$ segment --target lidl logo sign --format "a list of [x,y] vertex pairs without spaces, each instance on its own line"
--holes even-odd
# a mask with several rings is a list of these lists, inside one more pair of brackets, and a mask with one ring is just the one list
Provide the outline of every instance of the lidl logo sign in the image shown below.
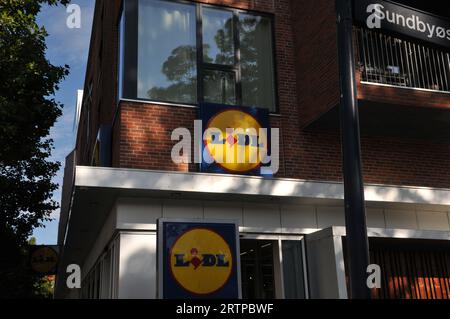
[[269,174],[261,174],[261,167],[270,162],[269,155],[270,146],[269,115],[267,110],[254,108],[236,107],[224,106],[207,103],[201,105],[200,110],[204,132],[203,147],[203,158],[201,170],[205,172],[231,173],[238,174],[271,175]]
[[162,248],[161,265],[163,272],[161,289],[163,289],[163,298],[239,298],[238,284],[236,242],[236,225],[232,223],[217,223],[179,222],[161,221],[158,233]]
[[56,269],[58,262],[58,254],[55,246],[30,246],[30,265],[32,270],[37,273],[45,275],[50,275],[56,273]]
[[233,264],[233,259],[230,248],[226,241],[215,231],[205,228],[199,228],[190,230],[181,235],[177,240],[172,248],[170,259],[171,270],[174,277],[178,284],[189,292],[200,295],[211,294],[223,287],[230,277]]

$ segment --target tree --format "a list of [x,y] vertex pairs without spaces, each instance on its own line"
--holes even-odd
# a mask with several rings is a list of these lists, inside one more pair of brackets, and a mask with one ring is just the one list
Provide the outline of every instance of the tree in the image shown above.
[[42,226],[42,222],[49,219],[51,212],[59,206],[51,199],[53,192],[58,186],[51,181],[61,164],[49,161],[54,142],[48,137],[50,129],[61,114],[62,105],[51,97],[58,88],[58,84],[68,73],[68,66],[54,66],[45,57],[47,31],[36,24],[36,17],[43,4],[53,5],[68,4],[69,0],[0,0],[0,155],[0,241],[2,245],[2,252],[0,256],[0,297],[33,297],[33,279],[29,274],[23,261],[26,253],[27,241],[34,228]]
[[177,101],[181,99],[183,101],[196,101],[196,87],[197,83],[196,76],[196,48],[188,45],[176,47],[171,53],[171,54],[164,63],[162,67],[162,71],[171,83],[168,87],[155,87],[147,91],[149,98],[170,101]]

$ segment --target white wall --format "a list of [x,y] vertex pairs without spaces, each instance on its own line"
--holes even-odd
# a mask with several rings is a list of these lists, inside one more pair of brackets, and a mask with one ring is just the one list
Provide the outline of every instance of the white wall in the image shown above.
[[121,299],[131,298],[136,299],[156,299],[156,293],[157,276],[156,269],[157,260],[156,251],[156,233],[140,232],[132,233],[120,233],[120,240],[119,274],[118,293],[118,298]]
[[[278,204],[251,202],[227,202],[199,200],[121,198],[116,203],[117,217],[117,229],[132,230],[156,230],[156,222],[159,217],[172,218],[192,218],[233,219],[239,222],[241,232],[261,232],[306,234],[332,226],[345,226],[344,210],[342,206],[322,205],[320,203],[312,205]],[[411,205],[407,209],[404,205],[397,208],[391,204],[389,208],[377,207],[367,207],[367,227],[381,228],[450,231],[450,213],[445,211],[435,211],[431,209],[418,209]]]

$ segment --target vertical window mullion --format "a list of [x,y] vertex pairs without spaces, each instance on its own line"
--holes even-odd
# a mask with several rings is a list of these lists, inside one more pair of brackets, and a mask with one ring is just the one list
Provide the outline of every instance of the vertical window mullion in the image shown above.
[[238,105],[242,105],[242,91],[241,76],[240,53],[240,48],[239,25],[239,18],[238,14],[239,14],[237,10],[233,10],[233,21],[234,41],[235,57],[236,89],[235,88],[236,96],[236,102]]
[[118,41],[117,52],[117,68],[116,73],[117,71],[116,80],[117,86],[116,90],[117,104],[123,96],[124,72],[123,73],[124,67],[124,42],[125,36],[124,31],[125,17],[125,13],[124,4],[122,0],[120,12],[120,16],[117,30],[118,32],[117,37]]
[[197,39],[196,38],[197,49],[197,99],[198,103],[202,103],[204,100],[203,77],[204,77],[203,58],[203,33],[202,8],[201,4],[196,4],[196,33]]

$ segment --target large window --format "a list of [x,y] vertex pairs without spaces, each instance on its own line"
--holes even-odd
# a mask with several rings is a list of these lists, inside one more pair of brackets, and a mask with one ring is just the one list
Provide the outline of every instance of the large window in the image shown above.
[[139,4],[138,49],[138,78],[137,87],[138,98],[187,103],[195,103],[197,99],[196,92],[196,79],[197,75],[196,64],[196,22],[194,6],[163,1],[149,1],[141,0]]
[[124,77],[123,98],[195,105],[200,102],[206,102],[267,108],[272,112],[276,112],[272,22],[271,17],[227,8],[183,2],[159,0],[125,0],[125,41],[120,44],[124,46]]

